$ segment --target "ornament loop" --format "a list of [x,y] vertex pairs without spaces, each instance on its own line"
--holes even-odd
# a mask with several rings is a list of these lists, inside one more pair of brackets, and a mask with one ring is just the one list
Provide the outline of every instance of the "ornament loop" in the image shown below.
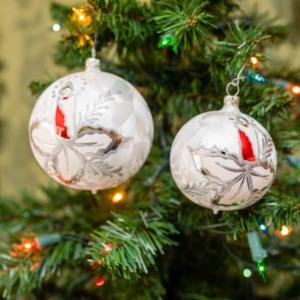
[[[227,85],[226,90],[228,96],[232,96],[229,92],[229,90],[228,89],[230,85],[232,85],[237,87],[237,91],[235,95],[233,96],[237,96],[239,93],[239,81],[246,78],[243,76],[242,78],[241,75],[242,73],[249,60],[249,58],[247,58],[239,72],[237,76],[238,77],[234,79]],[[243,47],[246,43],[245,39],[244,41],[241,45],[237,47],[239,49]],[[260,41],[256,40],[254,42],[255,44],[259,42]],[[236,21],[236,25],[238,26],[237,23]],[[240,29],[238,27],[236,28]]]
[[228,84],[226,88],[227,95],[230,96],[234,96],[230,94],[228,88],[229,90],[229,86],[232,85],[237,87],[237,91],[236,94],[233,95],[236,96],[239,94],[239,86],[237,82],[237,84],[232,82]]
[[229,92],[228,88],[229,88],[230,85],[237,87],[237,91],[235,95],[233,96],[237,96],[239,93],[239,81],[243,79],[245,79],[245,78],[243,75],[241,78],[241,73],[242,73],[248,61],[248,59],[247,59],[242,67],[239,72],[237,76],[238,77],[234,79],[229,83],[228,84],[226,88],[227,95],[232,96]]

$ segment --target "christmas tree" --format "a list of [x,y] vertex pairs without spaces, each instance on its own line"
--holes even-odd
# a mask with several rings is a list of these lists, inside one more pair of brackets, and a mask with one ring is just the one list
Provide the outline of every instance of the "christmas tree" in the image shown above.
[[[298,299],[300,295],[298,284],[300,279],[296,272],[300,269],[297,255],[299,248],[293,230],[299,221],[298,176],[300,161],[292,154],[299,144],[297,104],[299,74],[293,70],[275,68],[266,55],[271,48],[284,41],[291,29],[287,26],[278,26],[265,15],[245,15],[241,13],[237,2],[229,0],[201,1],[152,1],[146,4],[136,0],[92,0],[80,6],[69,7],[54,3],[50,7],[51,16],[56,23],[52,30],[64,30],[54,58],[55,63],[66,67],[70,74],[83,69],[87,59],[93,56],[101,60],[101,70],[121,77],[134,85],[146,100],[154,120],[154,139],[150,153],[144,165],[136,175],[115,187],[101,190],[94,194],[89,191],[75,191],[65,186],[72,185],[59,176],[63,185],[42,188],[46,200],[40,199],[31,192],[23,191],[18,200],[0,196],[0,226],[3,236],[0,246],[0,287],[3,299],[132,299],[143,300],[166,299],[171,300],[196,299]],[[174,181],[170,168],[170,150],[175,137],[182,126],[196,115],[221,109],[226,92],[234,94],[239,87],[240,109],[263,125],[272,137],[277,153],[277,176],[269,190],[265,190],[260,200],[249,206],[236,201],[231,209],[217,212],[196,204],[185,197]],[[37,98],[58,78],[31,82],[30,87],[32,95]],[[279,275],[289,283],[277,289]],[[240,186],[252,186],[249,180],[244,178]],[[102,170],[117,173],[121,170],[109,169],[102,165]],[[290,243],[280,238],[290,233]],[[60,135],[69,138],[68,131]],[[287,169],[287,162],[294,168]],[[260,177],[255,171],[252,175]]]

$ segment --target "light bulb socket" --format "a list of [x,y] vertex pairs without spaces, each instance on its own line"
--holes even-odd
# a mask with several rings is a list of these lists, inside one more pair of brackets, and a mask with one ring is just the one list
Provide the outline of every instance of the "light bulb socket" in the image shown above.
[[252,256],[253,260],[257,262],[258,261],[262,260],[266,257],[268,256],[268,255],[265,249],[262,248],[262,245],[257,231],[252,231],[254,232],[248,232],[247,235],[248,240],[250,249]]
[[287,157],[287,161],[291,166],[299,169],[300,167],[300,160],[294,156],[289,154]]
[[38,249],[42,249],[50,245],[58,243],[62,240],[62,238],[60,234],[52,234],[50,235],[40,236],[36,238],[35,239],[36,245]]

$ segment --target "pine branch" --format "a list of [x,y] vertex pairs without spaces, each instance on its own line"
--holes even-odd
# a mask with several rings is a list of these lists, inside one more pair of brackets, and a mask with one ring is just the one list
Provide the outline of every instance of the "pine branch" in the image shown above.
[[[113,275],[118,275],[126,279],[139,278],[141,273],[148,273],[148,269],[150,265],[155,265],[155,258],[159,253],[164,255],[163,246],[168,245],[176,245],[168,235],[179,233],[171,223],[159,221],[147,221],[146,215],[140,211],[140,219],[134,220],[125,216],[114,214],[114,222],[108,221],[106,226],[101,226],[102,231],[96,231],[92,236],[95,242],[90,242],[91,249],[89,253],[92,257],[94,262],[100,264],[99,268],[102,272],[106,271]],[[152,214],[160,216],[160,214],[156,209],[152,208]]]
[[211,30],[214,27],[210,20],[214,17],[205,10],[209,3],[208,1],[192,0],[194,1],[174,1],[170,4],[166,3],[161,3],[161,9],[158,16],[154,18],[160,29],[157,33],[167,33],[173,31],[175,32],[174,39],[174,44],[184,50],[189,49],[193,46],[195,40],[203,47],[204,40],[208,38]]
[[41,288],[43,282],[60,274],[64,268],[68,268],[72,265],[76,264],[78,260],[82,260],[86,255],[86,251],[80,242],[72,241],[61,241],[58,245],[46,248],[45,250],[26,253],[19,252],[21,251],[11,252],[11,245],[1,244],[0,249],[1,253],[0,258],[1,267],[0,280],[0,288],[3,289],[3,298],[9,298],[12,294],[23,295],[37,288]]

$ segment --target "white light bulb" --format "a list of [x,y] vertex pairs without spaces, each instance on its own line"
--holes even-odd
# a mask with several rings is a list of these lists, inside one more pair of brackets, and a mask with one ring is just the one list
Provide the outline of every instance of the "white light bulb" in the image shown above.
[[53,31],[59,31],[61,27],[60,26],[59,24],[54,24],[52,27]]

